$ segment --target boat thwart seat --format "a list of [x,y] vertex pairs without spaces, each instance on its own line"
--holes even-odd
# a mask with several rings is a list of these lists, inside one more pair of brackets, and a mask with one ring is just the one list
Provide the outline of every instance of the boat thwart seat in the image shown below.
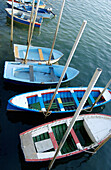
[[51,77],[52,81],[58,81],[59,79],[55,74],[54,72],[54,68],[53,67],[49,67],[49,73]]
[[18,58],[19,58],[18,46],[15,46],[15,57]]
[[33,65],[29,65],[29,69],[30,77],[30,81],[34,81],[34,74],[33,69]]
[[40,60],[44,60],[43,53],[42,54],[42,49],[38,49]]

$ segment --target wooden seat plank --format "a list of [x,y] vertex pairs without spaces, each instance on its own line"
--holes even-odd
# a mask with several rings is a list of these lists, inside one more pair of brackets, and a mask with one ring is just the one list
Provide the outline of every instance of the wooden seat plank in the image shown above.
[[19,58],[18,48],[19,47],[15,46],[15,57],[18,58]]
[[30,78],[30,81],[34,81],[34,78],[33,67],[32,65],[29,65]]
[[57,149],[58,147],[58,145],[53,132],[50,132],[49,135],[51,139],[52,143],[54,147],[54,149]]
[[75,93],[73,92],[71,92],[72,95],[77,106],[78,107],[79,106],[79,102],[77,97]]
[[42,54],[42,49],[38,49],[40,60],[44,60],[43,53]]

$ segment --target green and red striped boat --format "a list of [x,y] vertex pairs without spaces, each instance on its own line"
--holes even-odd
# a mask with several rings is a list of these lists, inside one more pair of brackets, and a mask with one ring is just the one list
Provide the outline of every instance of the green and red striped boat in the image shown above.
[[[89,150],[97,148],[102,142],[108,140],[111,136],[111,116],[104,115],[100,114],[89,114],[85,115],[80,115],[77,120],[75,124],[71,130],[69,135],[64,144],[62,148],[59,152],[56,158],[56,159],[60,159],[63,158],[82,153],[82,152],[86,152]],[[22,149],[24,154],[25,160],[25,161],[30,162],[39,162],[52,160],[54,156],[59,145],[72,119],[72,117],[68,118],[65,118],[51,122],[35,127],[20,134],[21,146]]]

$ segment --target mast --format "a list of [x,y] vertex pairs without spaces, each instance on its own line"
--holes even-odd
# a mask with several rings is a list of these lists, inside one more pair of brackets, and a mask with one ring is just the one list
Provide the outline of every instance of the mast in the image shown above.
[[55,154],[52,160],[49,165],[48,169],[50,170],[51,169],[58,154],[65,142],[69,134],[77,119],[86,101],[89,96],[89,95],[91,92],[91,91],[100,75],[102,71],[100,68],[97,68],[91,80],[85,93],[75,113],[71,121],[69,126],[66,131],[61,141]]
[[62,4],[60,13],[57,25],[55,33],[53,42],[50,54],[49,58],[48,63],[50,66],[50,62],[52,54],[52,53],[55,43],[55,42],[57,35],[60,23],[61,17],[62,17],[63,9],[65,4],[65,0],[63,0],[63,3]]
[[61,84],[63,78],[68,67],[73,56],[78,44],[84,30],[86,25],[87,21],[83,21],[82,25],[79,32],[74,44],[69,56],[63,71],[59,80],[58,85],[57,83],[56,89],[53,95],[48,108],[46,114],[45,112],[45,116],[47,116],[51,107],[52,104],[54,100],[56,94]]

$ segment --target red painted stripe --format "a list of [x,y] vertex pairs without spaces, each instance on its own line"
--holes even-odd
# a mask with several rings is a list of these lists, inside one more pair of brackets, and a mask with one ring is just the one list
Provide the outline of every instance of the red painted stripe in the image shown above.
[[25,97],[28,98],[29,98],[37,96],[37,94],[34,95]]
[[58,91],[59,93],[62,92],[70,92],[70,90],[61,90],[63,91]]
[[14,100],[12,99],[11,98],[10,102],[13,103],[12,101]]
[[53,144],[55,150],[56,149],[58,148],[58,145],[53,132],[50,132],[49,135]]
[[109,90],[108,91],[111,95],[111,91]]
[[71,130],[71,134],[76,144],[79,143],[80,143],[78,138],[76,134],[72,128]]
[[[82,150],[80,151],[76,151],[66,154],[65,154],[61,156],[57,156],[56,159],[59,159],[67,157],[73,155],[75,155],[82,152],[86,150],[88,149],[84,149],[83,151]],[[37,162],[48,161],[53,159],[53,157],[49,158],[41,159],[25,159],[26,162]]]
[[52,92],[47,92],[41,93],[41,95],[54,93],[54,91]]
[[41,23],[39,23],[35,22],[35,25],[41,25]]
[[[42,95],[46,94],[50,94],[55,92],[53,91],[51,92],[47,92],[41,93]],[[61,90],[63,91],[58,91],[58,93],[63,92],[70,92],[70,90]]]

